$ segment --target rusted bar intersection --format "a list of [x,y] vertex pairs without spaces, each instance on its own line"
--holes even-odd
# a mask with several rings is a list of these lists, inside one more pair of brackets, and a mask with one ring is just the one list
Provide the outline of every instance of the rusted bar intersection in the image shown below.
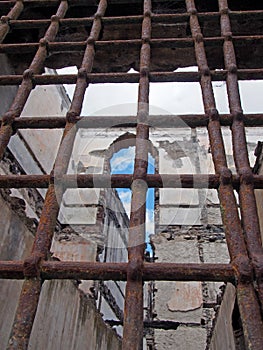
[[[87,73],[86,76],[87,81],[91,84],[114,83],[139,83],[139,73]],[[150,83],[165,82],[199,82],[201,76],[200,72],[196,72],[149,72]],[[50,75],[49,74],[43,75],[33,74],[32,79],[34,86],[38,85],[69,84],[75,84],[77,80],[77,74],[72,74]],[[237,75],[239,80],[263,80],[263,69],[237,69]],[[0,75],[0,85],[3,86],[19,85],[23,79],[23,75]],[[227,76],[227,70],[222,70],[218,71],[210,71],[212,81],[225,81]]]
[[[201,264],[155,263],[143,263],[142,270],[143,280],[146,281],[156,280],[169,281],[220,281],[235,283],[235,271],[230,264]],[[71,262],[43,261],[39,266],[39,273],[42,279],[60,279],[101,280],[127,280],[128,263],[113,263],[91,262]],[[24,261],[0,261],[0,278],[9,279],[24,279]]]
[[[181,48],[192,47],[194,42],[192,38],[159,38],[157,39],[151,39],[150,42],[152,48],[158,48],[162,47],[169,48]],[[51,42],[48,44],[49,52],[51,53],[55,52],[76,51],[80,52],[85,50],[86,45],[86,41],[81,41],[79,42]],[[12,54],[21,53],[31,53],[36,51],[38,47],[38,43],[26,43],[28,44],[20,43],[16,44],[0,44],[0,53]],[[95,45],[97,49],[102,49],[106,46],[110,46],[114,45],[116,49],[120,49],[123,47],[140,48],[141,43],[141,39],[130,39],[128,40],[119,40],[97,41]],[[233,36],[232,38],[235,43],[244,45],[245,41],[248,45],[252,41],[254,42],[263,40],[263,35],[247,35],[245,36]],[[221,37],[207,37],[203,39],[207,46],[210,45],[218,45],[223,44],[225,38]]]
[[[26,20],[19,20],[14,18],[9,20],[9,26],[13,29],[38,28],[49,26],[50,20],[46,19]],[[165,14],[153,14],[151,15],[152,23],[159,23],[160,21],[164,21],[167,23],[178,23],[189,20],[189,13]],[[102,20],[104,24],[112,23],[117,24],[137,23],[141,23],[143,17],[141,14],[136,16],[129,16],[103,17]],[[84,17],[80,18],[68,18],[59,20],[61,26],[73,27],[81,25],[85,25],[92,24],[93,20],[93,17]],[[263,17],[263,11],[257,10],[259,11],[232,11],[230,15],[232,19],[240,19],[240,17],[252,16],[254,18],[258,17],[259,18]],[[218,17],[220,16],[220,12],[199,12],[199,18],[206,19],[204,18]],[[8,17],[12,18],[9,14]]]
[[[207,115],[151,115],[148,119],[148,123],[150,127],[180,128],[189,126],[191,128],[208,126],[209,118]],[[80,117],[76,117],[77,123],[76,127],[81,128],[88,128],[92,129],[101,128],[137,127],[137,118],[134,116],[116,116],[112,117],[106,116],[98,116],[94,117],[90,116],[82,116]],[[64,128],[66,124],[66,117],[55,117],[50,116],[46,117],[23,117],[15,118],[12,124],[13,130],[22,129],[41,129],[60,128]],[[245,114],[243,117],[245,127],[256,127],[263,126],[263,114]],[[222,115],[219,116],[220,125],[225,126],[231,126],[233,121],[233,115]]]
[[[91,73],[86,75],[87,81],[91,84],[114,83],[139,83],[139,73]],[[149,74],[150,82],[154,83],[161,82],[199,82],[201,76],[199,72],[151,72]],[[77,80],[77,74],[72,74],[50,75],[32,75],[32,80],[34,85],[75,84]],[[237,73],[239,80],[263,80],[263,69],[238,69]],[[23,79],[23,75],[0,75],[0,85],[3,86],[19,85]],[[225,81],[227,76],[227,71],[223,70],[218,71],[211,71],[211,77],[212,81]]]
[[[218,189],[220,185],[220,176],[217,174],[175,174],[171,175],[163,174],[147,174],[145,180],[148,188],[201,188]],[[60,179],[61,184],[63,184],[64,188],[129,188],[132,186],[133,176],[128,174],[117,174],[113,175],[99,174],[79,174],[77,175],[63,175]],[[49,184],[54,182],[54,175],[0,175],[0,188],[47,188]],[[254,189],[263,189],[263,175],[253,175]],[[240,185],[240,179],[239,175],[232,175],[232,187],[238,190]]]
[[136,138],[134,168],[132,188],[132,194],[129,233],[128,250],[128,260],[127,280],[125,297],[124,318],[122,349],[139,350],[143,348],[143,321],[144,317],[143,274],[142,266],[143,264],[145,244],[146,199],[147,189],[147,185],[145,181],[147,175],[149,146],[148,142],[149,138],[149,127],[148,123],[149,109],[149,80],[150,60],[151,50],[150,46],[151,32],[151,0],[144,0],[144,16],[142,24],[141,36],[140,65],[140,74],[138,100]]

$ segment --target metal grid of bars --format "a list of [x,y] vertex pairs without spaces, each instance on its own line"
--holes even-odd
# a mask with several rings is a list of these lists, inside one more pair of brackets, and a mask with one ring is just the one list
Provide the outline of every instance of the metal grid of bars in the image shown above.
[[[21,128],[64,128],[62,140],[51,175],[20,175],[0,176],[0,187],[5,188],[48,188],[31,255],[24,261],[0,261],[0,278],[25,279],[21,293],[8,349],[26,349],[28,344],[41,290],[42,281],[46,279],[64,279],[127,280],[124,319],[123,349],[141,349],[143,333],[143,281],[153,280],[180,281],[220,281],[231,282],[236,285],[238,301],[247,349],[262,350],[263,340],[263,289],[262,280],[263,258],[254,188],[263,188],[263,176],[252,174],[248,159],[244,126],[263,126],[263,114],[243,115],[238,86],[239,79],[263,79],[263,68],[251,69],[238,69],[234,49],[233,41],[262,41],[261,35],[233,36],[227,0],[218,0],[219,12],[198,13],[194,0],[185,0],[186,12],[182,14],[153,14],[151,0],[144,0],[143,14],[139,16],[121,17],[104,17],[108,5],[106,0],[100,0],[96,14],[91,18],[64,18],[71,4],[81,6],[81,1],[39,1],[15,1],[0,1],[0,8],[8,15],[1,17],[0,38],[2,43],[10,29],[48,27],[38,44],[0,44],[0,53],[35,52],[33,60],[23,75],[0,76],[0,85],[20,85],[15,98],[8,112],[3,115],[0,133],[0,154],[2,158],[13,132]],[[78,187],[103,187],[105,182],[113,187],[132,187],[131,214],[129,236],[129,263],[52,262],[47,260],[62,196],[66,188],[74,186],[74,179],[66,173],[76,134],[75,124],[83,120],[86,127],[104,127],[112,124],[113,117],[93,118],[80,116],[85,92],[89,84],[105,82],[139,82],[139,90],[137,117],[116,117],[113,123],[123,126],[136,126],[136,147],[134,175],[77,175]],[[178,187],[178,177],[183,188],[206,187],[218,189],[226,237],[231,260],[231,264],[202,264],[148,263],[143,261],[145,232],[145,200],[147,187]],[[190,127],[207,126],[216,175],[147,175],[148,154],[147,143],[150,125],[173,127],[173,116],[149,118],[149,82],[188,81],[200,82],[205,115],[186,115],[181,117]],[[33,87],[37,85],[75,83],[75,90],[70,109],[65,118],[48,117],[24,118],[20,116]],[[140,49],[140,72],[132,74],[120,73],[93,74],[92,70],[96,47],[105,47],[114,43],[116,50],[128,44]],[[176,44],[179,48],[193,45],[199,72],[150,72],[151,47],[167,46]],[[41,76],[47,54],[53,50],[61,52],[68,50],[83,50],[82,63],[77,75]],[[98,41],[103,21],[117,23],[135,22],[142,23],[141,39],[112,41]],[[151,39],[152,23],[156,21],[174,21],[184,18],[190,21],[191,38],[175,38]],[[91,23],[91,30],[86,42],[54,42],[61,24],[74,25]],[[230,111],[230,115],[218,115],[211,81],[226,80]],[[56,10],[50,20],[18,20],[25,6],[32,6],[36,3],[43,7],[52,5]],[[225,69],[221,71],[211,71],[208,65],[205,46],[214,43],[223,47]],[[233,149],[237,175],[233,176],[227,166],[226,158],[221,130],[221,125],[231,125]],[[220,16],[221,37],[204,38],[199,21],[203,17]],[[263,11],[235,11],[230,16],[262,16]],[[238,190],[241,212],[241,220],[233,191]],[[55,192],[54,178],[61,180]]]

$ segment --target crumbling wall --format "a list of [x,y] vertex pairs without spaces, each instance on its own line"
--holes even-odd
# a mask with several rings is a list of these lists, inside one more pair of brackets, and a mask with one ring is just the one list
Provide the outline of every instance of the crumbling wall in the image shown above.
[[232,315],[236,297],[235,287],[230,284],[228,284],[225,291],[223,300],[220,307],[215,323],[215,326],[213,330],[212,337],[210,344],[209,350],[233,349],[234,350],[236,349],[235,343],[235,339],[232,326]]
[[[0,209],[1,236],[0,249],[0,260],[22,260],[29,254],[34,238],[32,233],[19,216],[18,211],[22,212],[21,207],[23,203],[18,197],[11,197],[5,193],[5,200],[1,194],[0,197]],[[5,348],[9,338],[10,331],[14,318],[17,304],[23,282],[16,280],[0,280],[0,340],[1,348]]]
[[108,326],[107,327],[97,310],[93,300],[87,297],[79,291],[72,281],[52,281],[44,282],[35,321],[31,335],[29,345],[29,349],[48,350],[81,350],[85,349],[90,350],[121,350],[121,342],[114,331]]
[[[79,281],[44,281],[29,345],[29,349],[48,349],[53,350],[62,349],[113,350],[121,348],[121,342],[114,331],[108,326],[104,322],[96,307],[91,291],[94,286],[93,282],[89,281],[82,282],[79,287]],[[3,192],[0,198],[0,219],[2,230],[0,253],[0,260],[21,260],[30,254],[34,238],[33,234],[35,221],[26,217],[24,200],[17,197],[11,197],[9,193]],[[62,232],[56,234],[51,250],[54,257],[61,260],[95,261],[97,253],[97,246],[95,242],[89,241],[74,233]],[[0,284],[0,344],[4,349],[7,345],[23,281],[10,280],[2,280]]]
[[[214,324],[213,321],[221,301],[222,295],[225,287],[223,283],[215,282],[155,282],[154,309],[156,320],[180,322],[179,327],[175,330],[164,331],[159,329],[154,330],[154,339],[157,350],[172,349],[188,350],[205,349],[209,346]],[[150,237],[154,248],[155,257],[158,262],[195,263],[229,263],[229,257],[223,230],[221,226],[193,227],[169,227],[164,231]],[[229,329],[231,329],[231,323],[228,323]],[[195,341],[198,337],[198,343]],[[184,342],[180,341],[184,338]]]
[[[94,289],[94,281],[73,281],[65,280],[61,281],[53,280],[44,282],[34,324],[29,343],[29,349],[50,350],[60,349],[110,350],[121,349],[121,342],[114,331],[110,327],[105,324],[101,315],[97,310],[93,293]],[[96,242],[85,239],[72,230],[64,230],[56,234],[51,248],[52,256],[62,261],[95,261],[97,254],[97,247]]]

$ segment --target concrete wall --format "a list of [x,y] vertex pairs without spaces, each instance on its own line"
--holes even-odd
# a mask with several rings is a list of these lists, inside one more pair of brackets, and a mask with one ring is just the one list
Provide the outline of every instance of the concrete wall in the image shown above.
[[[79,287],[72,281],[53,281],[44,281],[42,289],[38,308],[29,344],[29,349],[71,350],[110,350],[121,349],[121,342],[112,329],[106,325],[97,310],[94,299],[87,295],[94,283],[89,281],[82,282]],[[0,197],[0,223],[6,222],[2,227],[0,260],[24,259],[30,252],[34,237],[18,215],[11,209],[9,204]],[[0,343],[3,350],[7,345],[9,336],[22,284],[22,281],[2,280],[0,284]],[[94,261],[96,256],[96,246],[94,242],[90,242],[78,236],[69,240],[62,234],[57,236],[52,246],[53,255],[61,260]],[[15,197],[11,197],[12,203]]]
[[[25,224],[21,219],[17,211],[10,209],[16,206],[17,210],[22,204],[18,198],[9,196],[8,194],[4,193],[5,200],[1,194],[0,197],[0,208],[1,206],[0,215],[1,230],[0,253],[0,260],[20,260],[25,258],[29,254],[34,239],[33,235]],[[14,319],[17,303],[22,285],[23,281],[11,280],[0,280],[0,340],[1,348],[5,349],[8,341],[11,327]]]
[[105,325],[101,316],[97,311],[93,300],[88,298],[76,288],[72,281],[58,281],[52,280],[44,283],[34,325],[29,344],[29,349],[48,350],[121,350],[121,341],[117,337],[115,333],[110,327]]
[[232,325],[232,314],[235,302],[236,294],[235,288],[230,284],[228,284],[225,291],[223,300],[217,316],[215,324],[209,349],[210,350],[232,349],[235,350],[236,348],[233,330]]
[[[210,341],[211,333],[214,326],[213,321],[216,314],[215,311],[218,306],[218,298],[222,296],[222,291],[223,283],[207,282],[155,282],[154,305],[154,310],[156,314],[156,320],[165,320],[178,322],[182,323],[177,329],[172,331],[154,330],[154,339],[157,350],[175,349],[186,350],[206,349]],[[158,262],[195,263],[229,263],[229,257],[222,227],[213,226],[207,227],[192,227],[188,228],[170,227],[164,232],[157,234],[151,236],[151,241],[154,247],[156,257]],[[224,319],[224,311],[220,319]],[[231,322],[227,325],[231,330]]]
[[[62,134],[62,129],[56,129],[50,130],[46,129],[42,130],[32,129],[23,129],[13,136],[12,137],[9,144],[9,148],[26,172],[39,174],[44,173],[49,173],[53,166]],[[62,86],[47,85],[49,86],[38,86],[33,90],[31,91],[30,96],[22,112],[22,117],[60,116],[64,116],[69,108],[70,102],[65,90]],[[57,74],[51,70],[47,70],[47,74]]]
[[[117,191],[114,189],[105,189],[100,199],[104,208],[103,233],[105,240],[104,249],[100,257],[100,261],[111,262],[128,262],[128,233],[129,219],[122,203],[119,198]],[[100,283],[99,288],[99,295],[98,304],[101,314],[102,312],[104,320],[123,320],[124,300],[126,282],[118,281],[105,281]],[[119,334],[122,335],[122,325],[115,328]]]

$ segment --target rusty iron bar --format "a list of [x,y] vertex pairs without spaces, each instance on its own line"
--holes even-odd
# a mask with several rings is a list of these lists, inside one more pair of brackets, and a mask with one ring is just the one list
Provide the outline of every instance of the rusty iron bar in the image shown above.
[[[53,7],[59,5],[60,1],[61,0],[23,0],[23,1],[27,6],[34,7],[42,7],[51,6]],[[68,2],[70,6],[70,7],[77,6],[77,7],[82,6],[92,6],[97,7],[98,5],[98,1],[96,0],[69,0]],[[10,7],[14,4],[16,0],[1,0],[0,3],[0,8]],[[129,3],[135,3],[140,1],[138,0],[120,0],[110,0],[110,4],[117,4],[124,3],[122,4]]]
[[[60,4],[60,0],[23,0],[23,1],[26,6],[30,6],[31,8],[38,7],[51,7],[49,6],[55,7],[59,5]],[[75,6],[97,6],[98,2],[95,0],[69,0],[68,3],[70,7]],[[1,0],[0,3],[0,9],[10,8],[11,7],[15,4],[16,0],[9,0],[11,1],[5,0]]]
[[11,332],[9,342],[7,348],[9,350],[26,350],[28,347],[29,338],[37,309],[41,288],[42,281],[37,277],[34,278],[26,279],[23,284],[19,299],[15,318]]
[[47,30],[44,36],[37,45],[37,51],[28,69],[23,73],[23,79],[11,106],[9,110],[4,114],[0,131],[0,159],[2,159],[5,149],[8,143],[13,132],[12,127],[12,122],[15,118],[20,116],[30,94],[33,86],[32,78],[34,74],[39,74],[43,69],[45,60],[47,56],[47,47],[48,43],[54,40],[58,31],[59,27],[59,18],[64,17],[68,7],[67,2],[63,0],[60,4],[57,11],[55,16],[52,16],[52,20],[50,25]]
[[16,20],[20,15],[22,12],[24,8],[23,2],[22,0],[18,0],[8,13],[6,16],[2,16],[0,22],[0,43],[2,43],[6,36],[9,32],[11,28],[11,24],[9,23],[13,20]]
[[0,261],[0,278],[3,279],[24,279],[24,262],[22,261]]
[[[10,19],[8,22],[11,29],[15,29],[38,28],[46,27],[50,24],[50,20],[46,19],[19,20],[14,18],[13,16],[7,15]],[[178,13],[176,14],[152,14],[152,23],[158,23],[161,21],[165,21],[165,23],[178,23],[189,20],[189,13]],[[141,15],[137,15],[133,16],[125,16],[107,17],[103,17],[102,20],[103,24],[114,24],[141,23],[143,16]],[[84,17],[80,18],[71,18],[61,19],[60,22],[61,27],[65,26],[69,27],[73,27],[81,25],[87,25],[92,24],[93,17]],[[263,17],[263,11],[259,10],[253,11],[231,11],[230,15],[232,19],[239,19],[240,17],[253,16],[253,19]],[[199,18],[205,19],[213,17],[219,17],[221,12],[201,12],[198,14]]]
[[[144,281],[158,280],[169,281],[178,280],[190,281],[194,280],[211,281],[228,281],[235,284],[235,275],[234,270],[230,264],[187,264],[165,263],[144,263],[142,266],[142,277]],[[62,262],[53,262],[47,261],[42,263],[42,275],[44,279],[62,278],[65,279],[96,279],[111,280],[126,280],[129,272],[129,264],[125,263],[108,263]]]
[[[59,0],[23,0],[24,3],[28,6],[32,7],[32,9],[35,5],[36,7],[55,6],[59,4]],[[69,0],[68,2],[70,6],[78,7],[85,6],[97,6],[98,2],[95,0]],[[142,2],[139,0],[109,0],[109,4],[111,5],[122,4],[138,4]],[[0,4],[0,8],[8,8],[14,5],[16,1],[17,0],[1,0]],[[159,0],[159,2],[163,2],[166,0]],[[253,12],[251,11],[243,11],[246,12]],[[207,12],[210,13],[214,13],[212,12]],[[258,12],[260,11],[256,11],[254,12]]]
[[33,251],[46,255],[50,247],[56,220],[63,194],[65,189],[60,181],[62,176],[64,176],[67,170],[71,155],[77,130],[75,126],[76,122],[75,116],[80,115],[85,93],[88,84],[85,78],[86,72],[90,72],[92,68],[95,53],[94,46],[94,42],[99,36],[101,28],[101,18],[105,12],[107,4],[106,0],[100,0],[88,40],[81,67],[79,71],[78,77],[70,109],[67,114],[67,121],[53,169],[54,183],[50,184],[43,209],[43,213],[40,220],[36,237],[35,239]]
[[140,76],[138,98],[136,138],[135,153],[134,169],[132,187],[131,212],[130,216],[129,235],[127,280],[125,297],[124,318],[122,349],[139,350],[143,347],[143,309],[143,263],[145,244],[145,225],[146,205],[147,185],[145,181],[147,173],[149,145],[149,128],[148,124],[149,106],[149,75],[150,57],[151,49],[150,44],[152,24],[151,23],[151,0],[144,0],[143,17],[141,34],[140,67]]
[[[41,19],[21,20],[15,19],[19,16],[12,16],[8,14],[8,23],[12,30],[13,29],[40,28],[48,26],[50,24],[50,20],[46,19]],[[164,21],[167,23],[178,23],[189,20],[189,13],[178,13],[176,14],[152,14],[152,23],[159,23],[160,21]],[[102,22],[105,24],[114,24],[141,23],[143,17],[141,14],[136,16],[127,16],[105,17],[102,18]],[[93,17],[83,17],[81,18],[71,18],[61,19],[60,22],[61,27],[65,26],[69,27],[73,27],[81,25],[88,25],[93,23]],[[253,20],[256,17],[260,18],[263,17],[263,11],[259,10],[255,11],[232,11],[230,14],[232,19],[239,18],[245,16],[253,16]],[[220,16],[220,12],[203,12],[198,14],[199,18],[203,18],[203,19]]]
[[[139,73],[89,73],[87,77],[88,82],[92,84],[113,83],[139,83]],[[157,82],[199,82],[201,76],[199,72],[193,72],[150,72],[149,74],[150,82],[154,83]],[[75,84],[77,80],[77,74],[50,75],[33,75],[32,79],[34,86],[38,85],[71,84]],[[241,69],[237,70],[238,80],[263,80],[263,69]],[[23,75],[0,75],[0,86],[15,85],[19,85],[23,80]],[[225,81],[227,76],[227,70],[222,70],[218,71],[210,71],[212,81]]]
[[[90,72],[92,68],[95,53],[94,46],[94,42],[99,36],[101,28],[101,18],[105,12],[107,4],[106,0],[100,0],[88,40],[81,67],[78,77],[73,98],[70,109],[67,114],[67,121],[53,169],[53,173],[57,181],[49,185],[35,238],[31,255],[27,260],[24,267],[29,279],[25,281],[23,287],[16,314],[9,342],[9,350],[13,350],[19,348],[26,349],[29,339],[38,303],[38,297],[41,290],[41,286],[39,277],[39,266],[42,259],[46,259],[48,252],[50,248],[57,217],[64,190],[63,186],[59,181],[60,176],[64,175],[67,169],[73,147],[76,132],[74,115],[80,115],[85,92],[88,85],[85,76],[86,72]],[[52,24],[48,29],[44,37],[46,40],[50,40],[56,35],[58,28],[58,19],[66,14],[67,7],[67,3],[62,1],[57,12],[56,17],[52,16]],[[33,72],[38,71],[43,62],[46,55],[46,46],[44,46],[45,51],[42,50],[43,46],[40,46],[40,53],[37,53],[30,67]],[[35,289],[38,292],[33,300],[31,297],[31,289]],[[21,102],[21,98],[18,91],[15,101]],[[28,80],[32,89],[32,80]],[[23,88],[28,90],[28,83]],[[11,122],[14,115],[10,115]],[[29,321],[25,328],[27,318]],[[27,308],[29,302],[31,307]],[[84,70],[85,74],[81,74]]]
[[[261,314],[259,306],[254,302],[255,298],[255,291],[252,283],[246,284],[248,283],[238,283],[236,288],[238,304],[241,317],[244,334],[246,349],[253,350],[258,350],[262,349],[262,322],[260,322]],[[239,301],[242,300],[242,302]]]
[[[199,188],[218,189],[220,184],[220,176],[217,174],[175,174],[171,175],[165,174],[147,174],[145,180],[147,184],[148,188]],[[116,174],[112,175],[102,174],[78,174],[74,175],[64,175],[59,179],[64,188],[130,188],[132,185],[133,175],[127,174]],[[54,175],[0,175],[0,188],[48,188],[49,184],[54,182]],[[256,189],[263,189],[263,175],[253,175],[254,187]],[[232,184],[234,189],[239,190],[240,183],[240,179],[239,175],[232,175]]]
[[[250,165],[248,155],[245,131],[243,119],[243,112],[240,98],[238,82],[238,77],[236,72],[237,66],[235,51],[232,40],[231,25],[229,15],[228,0],[219,0],[219,9],[221,13],[221,34],[225,37],[223,49],[225,66],[228,72],[226,80],[230,112],[233,116],[233,122],[231,128],[233,144],[233,154],[236,167],[241,180],[239,192],[239,198],[243,228],[246,239],[247,250],[253,266],[258,285],[258,290],[262,312],[263,310],[263,284],[262,280],[263,262],[263,251],[260,230],[256,201],[254,191],[252,171]],[[261,345],[263,345],[263,339]]]
[[[163,47],[168,48],[181,48],[192,47],[195,41],[191,38],[159,38],[157,39],[151,39],[150,42],[152,48],[159,48]],[[52,53],[56,52],[75,51],[81,52],[85,50],[86,45],[86,41],[72,42],[51,42],[48,44],[49,52]],[[12,54],[21,53],[31,53],[36,51],[38,47],[38,43],[18,43],[16,44],[0,44],[0,53]],[[102,49],[106,46],[110,46],[114,45],[116,49],[120,49],[123,47],[140,48],[141,44],[141,39],[130,39],[128,40],[118,40],[96,41],[95,45],[97,49]],[[248,46],[250,41],[263,41],[263,35],[245,35],[243,36],[233,36],[232,38],[236,45],[240,44],[244,45],[246,43]],[[225,38],[221,37],[207,37],[203,39],[207,46],[223,44]]]
[[[233,268],[230,264],[197,264],[191,263],[187,264],[169,263],[144,263],[142,272],[144,281],[158,280],[163,281],[221,281],[235,283],[235,272]],[[91,280],[119,280],[126,281],[128,265],[127,263],[111,263],[91,262],[43,261],[39,267],[39,274],[43,280],[56,279],[68,279]],[[24,268],[24,261],[0,261],[0,279],[25,279]]]
[[[188,127],[192,128],[208,126],[209,118],[207,115],[194,115],[153,115],[149,116],[148,123],[150,127],[171,128],[177,128],[184,127],[184,122]],[[77,122],[76,128],[104,128],[137,127],[137,120],[136,116],[95,116],[97,117],[89,116],[76,116]],[[47,129],[64,128],[66,124],[66,117],[47,116],[49,117],[23,117],[15,118],[13,122],[13,130],[15,131],[19,129]],[[247,127],[263,127],[263,114],[244,114],[244,125]],[[219,115],[220,124],[223,126],[231,126],[233,121],[233,117],[231,114]],[[179,119],[181,123],[177,123]]]
[[[263,325],[258,302],[256,294],[253,288],[253,273],[247,252],[245,239],[244,238],[236,201],[234,194],[232,183],[232,175],[229,169],[228,170],[218,113],[215,102],[210,72],[207,61],[203,37],[194,0],[186,0],[187,9],[190,14],[190,26],[193,38],[195,41],[195,50],[196,58],[199,70],[202,73],[200,82],[202,93],[205,112],[209,117],[208,130],[212,155],[216,172],[220,177],[219,196],[221,207],[222,219],[225,226],[225,233],[232,265],[236,270],[237,275],[238,291],[244,291],[237,294],[238,300],[240,307],[243,327],[245,331],[245,338],[248,345],[249,341],[252,349],[262,349],[263,339]],[[247,303],[247,295],[250,294],[250,304]],[[251,317],[245,317],[244,309],[250,316]],[[258,326],[255,330],[255,322]]]
[[[194,0],[186,0],[187,9],[190,14],[190,26],[193,37],[195,41],[195,51],[197,63],[201,76],[200,84],[201,88],[205,113],[209,117],[208,132],[212,155],[216,173],[220,176],[220,180],[219,195],[221,204],[224,209],[222,212],[222,218],[226,228],[226,236],[231,259],[234,260],[241,254],[246,256],[246,247],[242,236],[242,232],[238,215],[236,202],[231,182],[231,177],[230,177],[228,182],[226,178],[230,176],[227,164],[223,140],[222,134],[215,102],[209,68],[207,62],[203,39],[198,19]],[[232,218],[227,214],[231,213]]]
[[[38,266],[41,256],[37,250],[33,248],[32,254],[24,264],[24,270],[28,278],[24,281],[17,308],[11,332],[7,349],[10,350],[23,349],[27,349],[28,344],[37,308],[42,283],[38,271]],[[15,117],[19,117],[33,87],[31,78],[33,73],[38,73],[42,70],[47,53],[47,42],[55,39],[58,29],[58,19],[65,16],[68,6],[67,1],[61,1],[59,5],[55,16],[52,16],[52,21],[45,34],[44,38],[40,41],[38,49],[28,69],[24,73],[23,80],[18,90],[15,98],[8,112],[4,115],[0,133],[0,158],[2,158],[6,147],[12,134],[12,122]],[[47,219],[48,212],[47,207],[47,200],[42,212],[41,218],[38,229],[41,227],[46,226],[46,222],[50,220],[54,221],[52,217]]]

